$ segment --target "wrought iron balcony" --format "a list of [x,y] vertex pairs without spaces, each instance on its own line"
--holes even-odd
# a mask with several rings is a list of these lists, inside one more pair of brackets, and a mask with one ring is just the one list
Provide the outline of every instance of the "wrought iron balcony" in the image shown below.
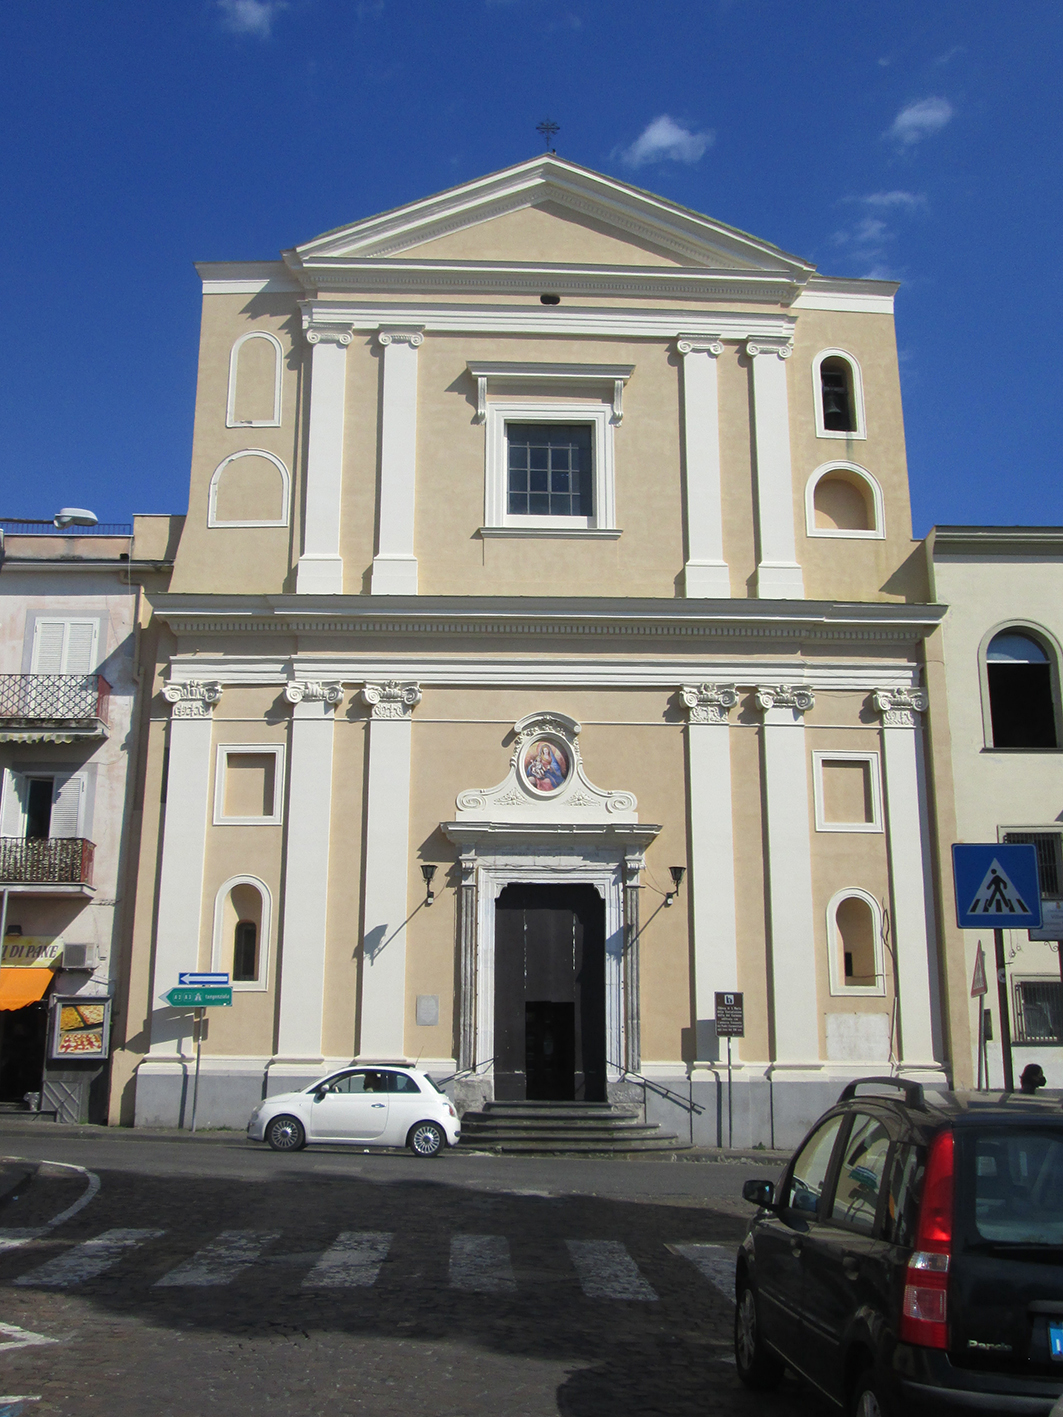
[[79,738],[97,738],[106,736],[106,709],[109,685],[100,675],[0,674],[0,741],[69,741]]
[[0,837],[0,886],[91,886],[95,843],[82,838],[34,838]]

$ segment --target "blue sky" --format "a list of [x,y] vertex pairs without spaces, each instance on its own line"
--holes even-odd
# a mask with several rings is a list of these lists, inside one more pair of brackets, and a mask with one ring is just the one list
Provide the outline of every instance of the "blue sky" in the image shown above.
[[0,108],[3,125],[0,243],[7,280],[1,397],[4,516],[49,516],[62,504],[88,505],[104,520],[186,508],[199,311],[194,259],[262,259],[320,232],[521,160],[542,148],[534,126],[547,115],[561,124],[557,151],[761,236],[837,275],[886,275],[904,281],[897,308],[915,533],[937,522],[1062,523],[1060,294],[1063,9],[1048,0],[843,4],[831,0],[201,0],[6,0],[0,13]]

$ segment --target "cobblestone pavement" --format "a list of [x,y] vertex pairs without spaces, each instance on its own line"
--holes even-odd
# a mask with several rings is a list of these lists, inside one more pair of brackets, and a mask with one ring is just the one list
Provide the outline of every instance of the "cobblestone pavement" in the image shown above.
[[271,1413],[281,1417],[637,1417],[737,1414],[812,1417],[824,1409],[792,1381],[770,1397],[746,1394],[733,1373],[728,1275],[742,1228],[741,1180],[778,1171],[778,1160],[701,1164],[447,1156],[427,1162],[406,1155],[317,1149],[281,1158],[234,1137],[197,1138],[0,1126],[0,1307],[0,1414],[156,1417]]

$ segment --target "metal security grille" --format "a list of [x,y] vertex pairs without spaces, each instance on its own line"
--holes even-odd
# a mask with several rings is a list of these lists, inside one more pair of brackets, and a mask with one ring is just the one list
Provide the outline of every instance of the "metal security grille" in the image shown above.
[[37,674],[28,675],[0,674],[0,718],[36,721],[89,719],[100,716],[103,680],[96,675]]
[[1019,981],[1016,986],[1015,996],[1016,1010],[1016,1042],[1031,1043],[1039,1042],[1054,1043],[1063,1043],[1063,982],[1043,981]]
[[1063,897],[1063,852],[1061,848],[1061,832],[1050,831],[1046,832],[1004,832],[1003,839],[1005,844],[1033,844],[1036,850],[1041,893],[1042,897],[1057,898]]
[[80,838],[25,838],[3,837],[0,841],[0,884],[91,884],[94,849],[93,842]]
[[508,450],[508,512],[514,515],[554,516],[593,516],[591,428],[587,425],[508,424],[506,429]]

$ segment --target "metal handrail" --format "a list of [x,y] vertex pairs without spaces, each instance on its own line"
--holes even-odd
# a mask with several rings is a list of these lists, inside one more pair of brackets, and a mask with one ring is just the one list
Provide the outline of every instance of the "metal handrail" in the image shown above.
[[10,535],[58,536],[67,537],[101,536],[130,536],[133,530],[132,523],[120,522],[100,522],[90,526],[76,525],[57,527],[53,521],[42,519],[0,519],[0,529]]
[[618,1064],[610,1062],[609,1066],[614,1067],[620,1073],[621,1079],[634,1078],[660,1095],[673,1099],[681,1106],[690,1112],[700,1115],[706,1110],[703,1106],[695,1103],[654,1080],[647,1078],[639,1073],[623,1067]]
[[479,1068],[490,1066],[495,1060],[494,1056],[491,1059],[480,1062],[472,1066],[458,1071],[437,1080],[438,1083],[445,1083],[467,1075],[475,1074]]

